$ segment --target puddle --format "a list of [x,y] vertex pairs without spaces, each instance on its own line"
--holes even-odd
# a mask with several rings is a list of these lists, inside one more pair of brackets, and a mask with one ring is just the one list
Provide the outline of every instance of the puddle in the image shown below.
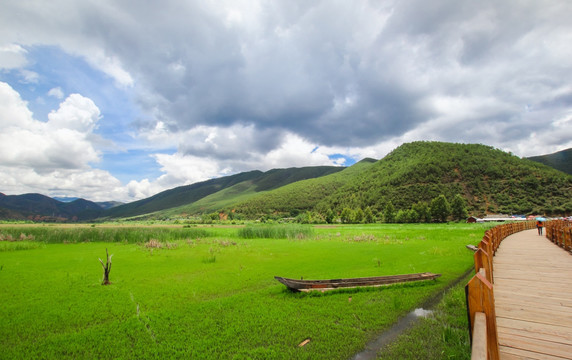
[[433,310],[428,310],[421,308],[416,308],[412,313],[417,317],[423,317],[423,318],[427,317],[433,313]]
[[457,284],[469,274],[473,269],[471,268],[460,277],[434,296],[430,298],[423,304],[421,308],[417,308],[398,320],[392,327],[382,333],[376,338],[366,345],[365,349],[353,357],[352,360],[373,360],[377,359],[377,352],[385,346],[393,341],[406,330],[412,326],[420,318],[430,316],[434,311],[426,308],[431,308],[437,305],[441,299],[444,292]]
[[353,357],[353,360],[366,360],[377,359],[377,352],[386,345],[393,341],[405,330],[414,324],[419,317],[428,317],[434,311],[421,308],[417,308],[398,320],[391,328],[385,331],[376,339],[368,344],[364,350]]

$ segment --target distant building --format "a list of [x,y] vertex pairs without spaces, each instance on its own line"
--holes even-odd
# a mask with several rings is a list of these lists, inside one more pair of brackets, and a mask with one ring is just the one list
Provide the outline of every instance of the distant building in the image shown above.
[[493,214],[483,217],[485,218],[476,219],[476,222],[496,222],[515,221],[524,221],[527,219],[526,218],[518,216],[513,216],[502,214]]

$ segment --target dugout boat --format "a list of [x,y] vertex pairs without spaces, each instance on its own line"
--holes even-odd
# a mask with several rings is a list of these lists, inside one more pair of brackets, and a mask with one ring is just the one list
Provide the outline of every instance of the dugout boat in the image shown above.
[[371,287],[416,281],[433,280],[441,276],[441,274],[437,274],[427,272],[421,273],[397,275],[370,277],[338,279],[322,280],[298,280],[275,276],[275,279],[283,284],[293,291],[310,291],[315,290],[324,291],[342,288]]

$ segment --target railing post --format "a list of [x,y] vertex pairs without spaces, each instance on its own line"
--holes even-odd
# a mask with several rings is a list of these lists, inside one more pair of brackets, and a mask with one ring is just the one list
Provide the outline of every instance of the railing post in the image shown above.
[[476,312],[475,315],[474,324],[472,329],[472,333],[471,360],[487,360],[487,352],[486,319],[486,315],[481,312]]
[[474,253],[475,273],[479,272],[482,267],[485,271],[485,277],[492,285],[493,281],[493,274],[491,264],[491,260],[489,256],[484,250],[480,248]]
[[[484,239],[478,245],[479,249],[481,249],[486,253],[489,265],[489,267],[491,274],[491,280],[493,277],[492,275],[494,270],[493,267],[493,263],[492,259],[494,255],[494,251],[493,253],[492,248],[491,242]],[[476,266],[475,271],[476,273],[481,268]]]
[[475,315],[478,311],[484,313],[486,318],[487,358],[491,360],[499,360],[499,348],[496,321],[496,315],[494,305],[494,297],[492,284],[479,272],[470,280],[465,289],[466,294],[469,320],[469,328],[472,329],[475,322]]

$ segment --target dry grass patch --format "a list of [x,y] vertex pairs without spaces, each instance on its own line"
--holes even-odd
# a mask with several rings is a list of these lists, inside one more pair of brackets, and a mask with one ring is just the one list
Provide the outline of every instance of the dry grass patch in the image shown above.
[[160,249],[164,248],[169,249],[173,249],[177,248],[177,243],[173,242],[162,242],[156,239],[151,239],[145,243],[144,244],[145,247],[149,249]]

